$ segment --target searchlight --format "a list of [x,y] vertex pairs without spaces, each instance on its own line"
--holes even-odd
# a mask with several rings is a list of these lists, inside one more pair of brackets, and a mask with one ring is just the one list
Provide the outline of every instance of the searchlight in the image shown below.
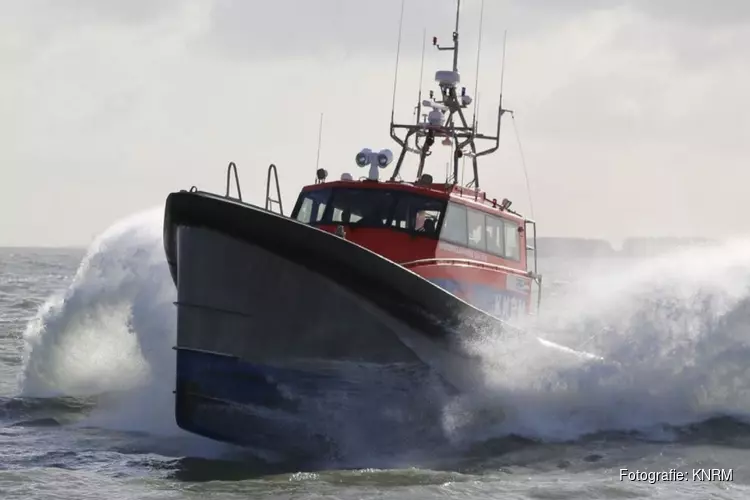
[[369,180],[375,181],[379,180],[379,169],[385,169],[393,160],[393,154],[391,150],[387,149],[381,150],[377,153],[368,148],[365,148],[356,155],[355,160],[357,164],[361,169],[369,165],[370,169],[368,175]]
[[377,158],[377,163],[380,168],[385,168],[391,163],[393,159],[393,152],[387,149],[383,149],[378,153]]
[[366,148],[356,155],[355,160],[359,167],[364,167],[371,163],[372,151]]

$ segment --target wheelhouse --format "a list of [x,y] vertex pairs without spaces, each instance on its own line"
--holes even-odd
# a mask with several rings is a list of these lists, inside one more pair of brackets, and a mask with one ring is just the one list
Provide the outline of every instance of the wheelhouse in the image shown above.
[[381,183],[373,182],[337,181],[307,186],[302,190],[291,214],[292,218],[330,232],[344,231],[346,238],[402,264],[413,260],[438,257],[465,259],[500,265],[515,270],[526,271],[526,244],[523,218],[509,211],[504,206],[485,199],[483,193],[443,184],[419,185],[391,182]]
[[306,187],[300,195],[291,216],[301,222],[316,226],[341,226],[352,228],[386,229],[436,239],[438,236],[448,197],[445,193],[433,192],[426,194],[402,188],[397,185],[389,186],[347,182],[321,184]]

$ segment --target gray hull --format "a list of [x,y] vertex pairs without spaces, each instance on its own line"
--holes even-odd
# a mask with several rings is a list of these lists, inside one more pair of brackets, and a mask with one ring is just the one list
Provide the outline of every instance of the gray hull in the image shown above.
[[[192,213],[194,198],[184,198],[181,207],[168,204],[164,241],[178,291],[176,419],[179,427],[204,436],[248,447],[274,460],[337,461],[361,454],[363,446],[372,457],[448,440],[442,421],[445,404],[453,397],[476,388],[480,378],[475,361],[465,355],[453,335],[456,318],[438,318],[416,301],[388,309],[393,297],[403,292],[428,290],[450,295],[410,272],[340,238],[254,208],[240,205],[248,218],[234,222],[248,231],[212,226],[191,213],[206,214],[205,208]],[[348,257],[336,260],[340,273],[320,272],[314,253],[323,251],[320,240],[330,245],[327,249],[353,249]],[[252,225],[252,220],[280,223],[309,236],[289,242],[262,232],[262,224]],[[378,277],[354,287],[349,280],[362,277],[357,272],[378,272],[373,262],[384,263],[391,274],[380,272]],[[208,199],[218,211],[232,202]],[[351,260],[356,253],[377,258],[369,263],[367,259]],[[372,288],[387,296],[372,297]],[[278,231],[289,237],[290,230]]]

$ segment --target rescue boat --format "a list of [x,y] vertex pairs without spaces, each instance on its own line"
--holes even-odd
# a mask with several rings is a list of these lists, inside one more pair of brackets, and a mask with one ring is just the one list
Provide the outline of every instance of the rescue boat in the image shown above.
[[[346,457],[351,442],[365,443],[372,454],[387,453],[409,445],[400,429],[408,428],[409,439],[443,439],[442,412],[446,399],[475,390],[483,375],[470,344],[486,332],[501,335],[513,318],[534,311],[542,290],[533,252],[537,224],[512,209],[509,199],[492,197],[479,187],[478,159],[499,149],[503,108],[501,91],[495,134],[479,134],[475,120],[467,117],[472,100],[461,85],[458,65],[460,0],[451,47],[432,42],[440,50],[454,52],[452,69],[435,73],[439,96],[419,101],[416,123],[396,124],[391,114],[390,135],[401,149],[397,157],[388,149],[364,149],[355,155],[354,165],[367,174],[357,178],[349,172],[331,181],[325,168],[316,170],[316,183],[303,187],[289,216],[284,216],[275,165],[269,167],[265,207],[242,202],[236,165],[228,166],[226,195],[193,189],[171,193],[165,203],[164,248],[177,291],[177,323],[175,412],[177,424],[189,432],[250,448],[271,458],[316,460]],[[452,168],[442,183],[424,169],[437,140],[452,151]],[[469,160],[474,178],[466,185],[459,185],[459,165]],[[404,180],[409,153],[417,170]],[[231,173],[237,184],[237,197],[229,196]],[[271,180],[275,180],[277,199],[270,197]],[[392,165],[390,176],[382,175]]]

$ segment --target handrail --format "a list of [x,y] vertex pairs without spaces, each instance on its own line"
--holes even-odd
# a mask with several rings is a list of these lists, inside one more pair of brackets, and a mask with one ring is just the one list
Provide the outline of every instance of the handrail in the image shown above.
[[437,257],[438,258],[425,258],[401,263],[401,266],[408,268],[436,264],[479,267],[501,272],[516,274],[520,276],[530,277],[529,272],[507,266],[470,259]]
[[442,264],[464,266],[480,267],[492,270],[530,278],[537,284],[537,314],[540,307],[541,299],[541,293],[542,275],[536,273],[536,262],[535,262],[533,271],[529,270],[524,272],[523,270],[487,262],[483,262],[469,259],[455,258],[427,258],[401,263],[401,266],[408,268],[434,264]]
[[[527,256],[528,254],[528,250],[532,249],[534,254],[533,263],[533,271],[532,271],[534,279],[537,285],[537,314],[539,313],[542,296],[542,275],[538,273],[538,263],[537,240],[536,222],[531,220],[525,220],[525,226],[532,226],[532,232],[533,248],[529,248],[527,239]],[[528,230],[525,229],[526,234],[528,239]]]
[[242,201],[242,197],[240,188],[240,184],[237,170],[235,162],[230,162],[227,169],[226,192],[225,197],[230,198],[230,177],[232,170],[234,173],[235,183],[239,201]]
[[[283,208],[278,177],[277,167],[273,164],[270,164],[268,169],[266,195],[265,210],[271,210],[271,204],[276,202],[279,206],[279,212],[283,217]],[[277,195],[277,199],[273,200],[270,196],[270,189],[271,175],[273,174],[275,180]]]

